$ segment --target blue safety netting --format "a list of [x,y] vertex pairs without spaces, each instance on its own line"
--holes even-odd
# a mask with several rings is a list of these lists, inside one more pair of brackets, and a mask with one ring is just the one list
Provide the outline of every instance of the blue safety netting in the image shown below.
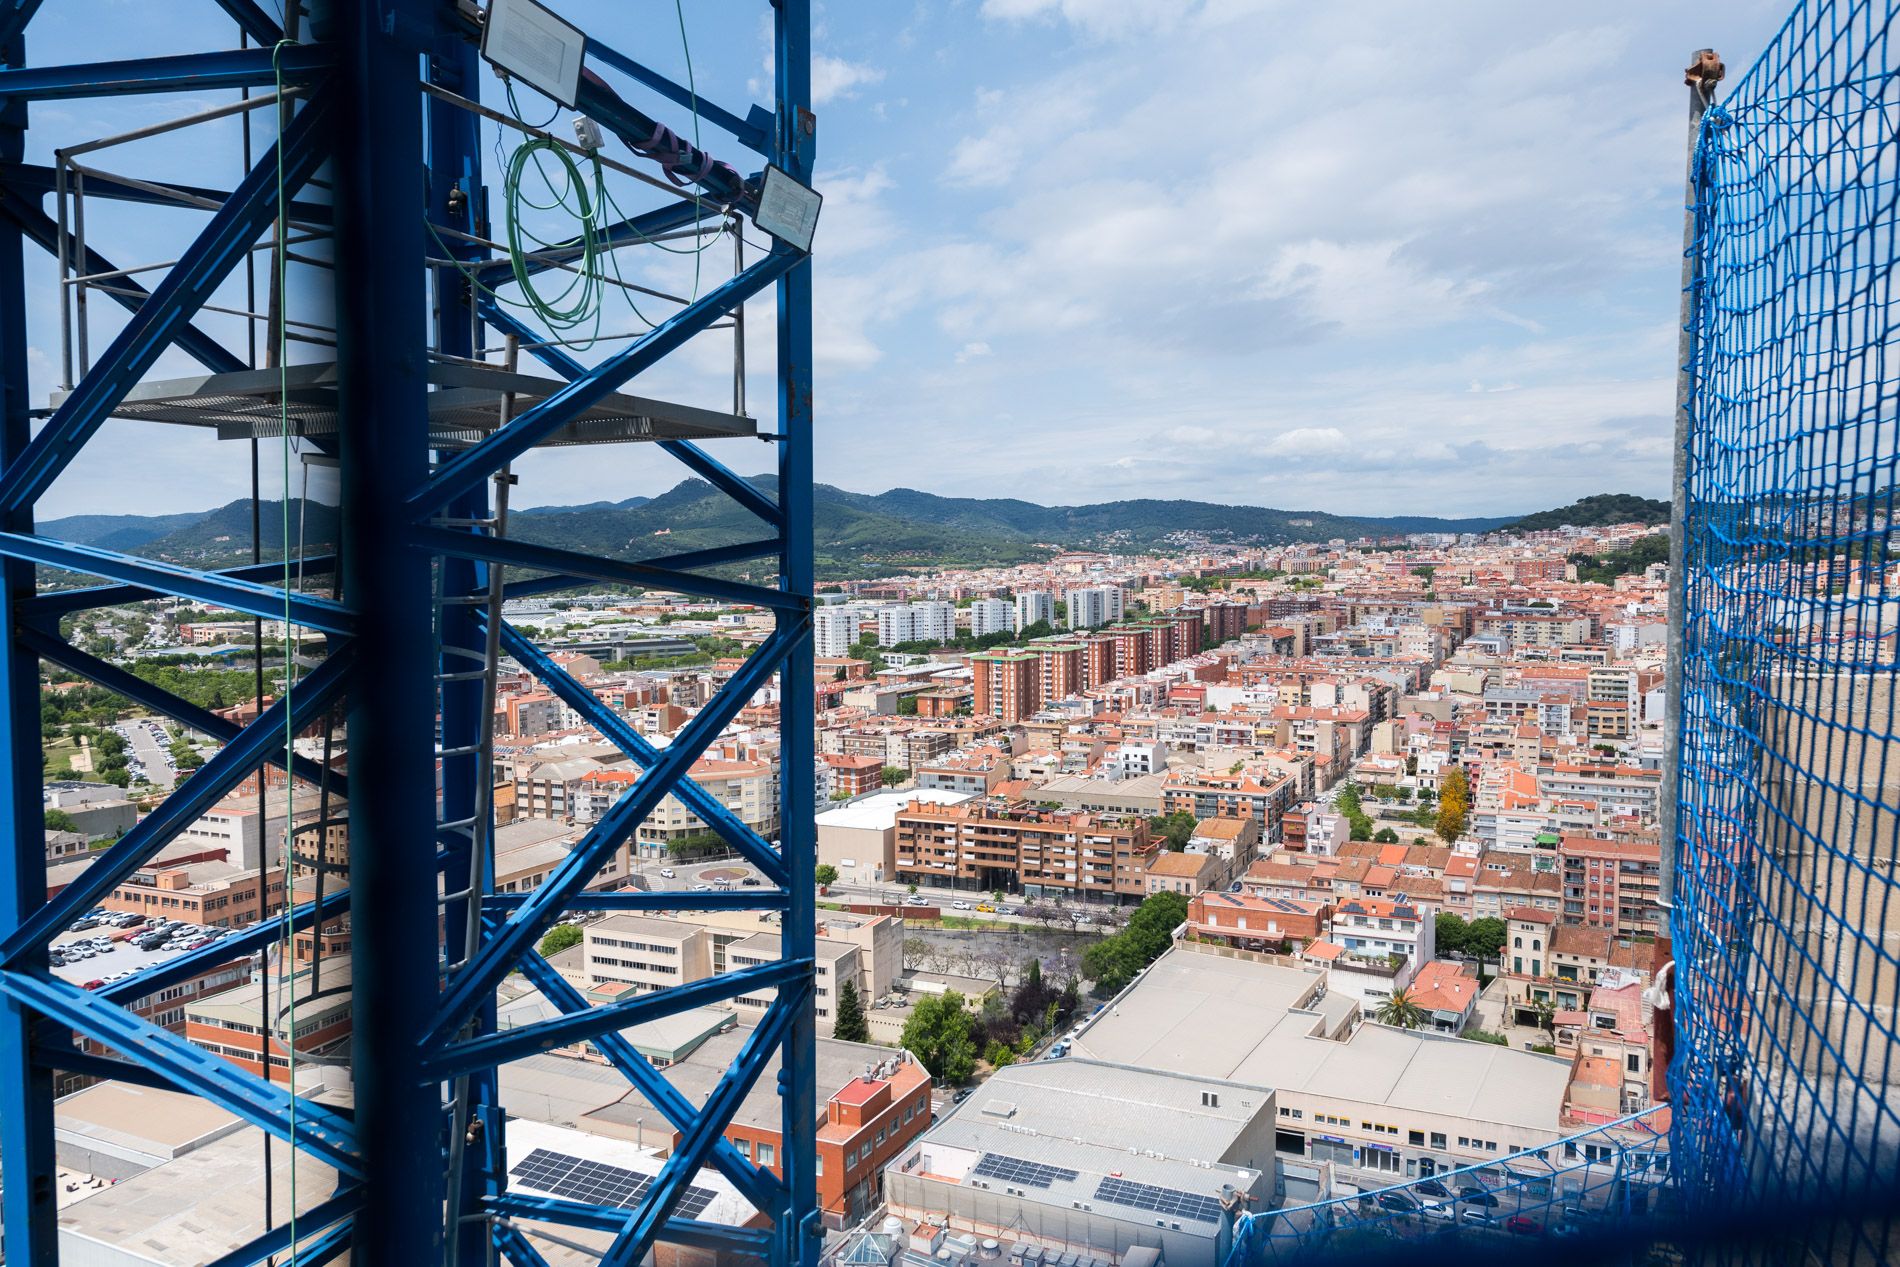
[[1900,737],[1895,711],[1900,596],[1891,545],[1900,473],[1900,345],[1895,342],[1895,200],[1900,191],[1900,88],[1894,72],[1896,0],[1803,2],[1753,68],[1723,85],[1704,115],[1691,171],[1694,207],[1685,367],[1686,473],[1683,488],[1680,753],[1673,936],[1676,963],[1672,1149],[1686,1220],[1717,1221],[1736,1211],[1783,1207],[1807,1216],[1800,1257],[1830,1263],[1891,1261],[1900,1102],[1894,1096],[1900,919],[1894,872],[1900,827]]

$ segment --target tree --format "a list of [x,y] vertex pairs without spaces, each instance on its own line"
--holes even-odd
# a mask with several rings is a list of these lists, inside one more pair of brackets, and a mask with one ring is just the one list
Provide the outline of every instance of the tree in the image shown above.
[[978,1052],[975,1033],[975,1019],[965,1007],[963,996],[954,989],[939,995],[926,997],[916,1004],[902,1032],[900,1045],[918,1059],[934,1077],[948,1084],[960,1084],[968,1080],[974,1071]]
[[1385,827],[1372,835],[1371,840],[1381,843],[1398,843],[1400,839],[1396,831],[1389,827]]
[[899,698],[896,704],[896,716],[916,716],[918,712],[918,701],[915,695],[906,695]]
[[1198,821],[1192,813],[1185,811],[1175,811],[1165,815],[1150,817],[1148,821],[1151,837],[1164,843],[1170,851],[1181,852],[1192,837]]
[[62,809],[55,808],[44,811],[44,825],[46,830],[57,831],[76,832],[80,830],[77,823],[69,813]]
[[1453,769],[1441,779],[1438,811],[1435,822],[1436,833],[1448,843],[1455,843],[1464,833],[1468,825],[1469,787],[1464,771]]
[[1110,995],[1125,987],[1135,974],[1161,956],[1171,946],[1173,930],[1185,921],[1189,902],[1183,894],[1163,892],[1152,895],[1142,902],[1123,930],[1090,946],[1083,955],[1083,972],[1094,982],[1097,995]]
[[563,924],[557,926],[545,935],[539,946],[539,952],[546,959],[579,944],[584,940],[582,929],[577,925]]
[[871,1041],[868,1026],[858,990],[854,981],[846,979],[839,989],[833,1037],[840,1041],[867,1043]]
[[1408,1030],[1420,1028],[1425,1023],[1425,1013],[1406,989],[1399,989],[1381,1003],[1375,1012],[1375,1018],[1378,1022]]
[[1057,1016],[1064,1022],[1074,1018],[1079,1011],[1081,1005],[1079,985],[1077,978],[1071,976],[1066,983],[1057,1003]]
[[1467,953],[1483,959],[1493,959],[1499,957],[1507,939],[1507,927],[1502,919],[1488,917],[1471,921],[1468,927],[1466,946]]
[[1435,917],[1435,945],[1439,955],[1468,954],[1469,927],[1464,919],[1454,913],[1440,912]]
[[1528,1004],[1537,1017],[1539,1027],[1548,1032],[1554,1033],[1554,1019],[1556,1011],[1554,1002],[1547,997],[1533,997]]
[[828,887],[837,882],[838,878],[838,872],[836,867],[830,864],[820,864],[815,868],[814,875],[815,882],[821,887]]
[[881,770],[881,783],[887,787],[894,787],[904,782],[910,778],[910,771],[901,767],[887,766]]
[[905,968],[913,970],[919,968],[932,953],[932,946],[926,939],[919,937],[908,937],[903,941],[902,950]]

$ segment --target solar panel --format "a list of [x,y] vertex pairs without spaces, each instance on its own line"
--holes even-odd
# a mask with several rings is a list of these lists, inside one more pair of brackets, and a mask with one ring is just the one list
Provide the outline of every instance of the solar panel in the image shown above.
[[[652,1185],[653,1177],[639,1172],[545,1149],[535,1149],[511,1169],[510,1176],[522,1184],[552,1196],[599,1205],[632,1209]],[[688,1185],[676,1208],[677,1215],[696,1220],[709,1206],[717,1194],[713,1190]]]
[[1094,1199],[1201,1222],[1219,1223],[1222,1211],[1218,1201],[1210,1197],[1108,1177],[1100,1181]]
[[994,1178],[1005,1182],[1040,1188],[1049,1188],[1055,1180],[1074,1181],[1078,1176],[1078,1171],[1025,1160],[1005,1155],[985,1153],[970,1173],[974,1176]]

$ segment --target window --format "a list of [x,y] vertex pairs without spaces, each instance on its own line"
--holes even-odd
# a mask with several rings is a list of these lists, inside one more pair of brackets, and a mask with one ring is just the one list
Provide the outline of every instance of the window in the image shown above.
[[1408,1144],[1415,1147],[1422,1147],[1425,1143],[1425,1132],[1411,1129],[1408,1133]]
[[1201,1095],[1201,1102],[1203,1106],[1212,1107],[1219,1107],[1219,1101],[1218,1093],[1203,1091]]
[[732,1141],[742,1156],[750,1160],[752,1156],[752,1150],[751,1141],[744,1139],[736,1139]]
[[822,1177],[824,1173],[824,1159],[822,1151],[815,1156],[815,1175]]
[[757,1163],[763,1167],[769,1167],[773,1165],[775,1160],[775,1150],[772,1144],[760,1140],[757,1146]]
[[1430,1132],[1430,1146],[1435,1149],[1444,1150],[1447,1146],[1447,1138],[1444,1133],[1436,1132]]
[[1629,1053],[1626,1058],[1628,1072],[1635,1073],[1641,1073],[1641,1057],[1639,1053]]
[[845,1163],[847,1170],[854,1168],[857,1164],[858,1158],[858,1153],[854,1150],[847,1153],[845,1159]]

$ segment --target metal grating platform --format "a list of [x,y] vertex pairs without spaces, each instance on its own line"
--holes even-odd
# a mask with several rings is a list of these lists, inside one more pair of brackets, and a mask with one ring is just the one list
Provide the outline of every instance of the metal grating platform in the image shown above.
[[[147,382],[130,390],[111,416],[123,419],[213,429],[221,439],[277,438],[282,433],[282,373],[274,368]],[[440,448],[466,448],[498,429],[503,395],[514,393],[513,414],[517,416],[566,386],[564,381],[490,367],[434,362],[428,367],[430,444]],[[611,394],[545,441],[544,445],[565,446],[661,440],[699,440],[757,436],[755,418],[621,394]],[[288,369],[288,414],[294,435],[317,437],[334,435],[336,428],[336,366],[333,362],[296,365]],[[68,393],[56,390],[50,402],[56,409]]]

